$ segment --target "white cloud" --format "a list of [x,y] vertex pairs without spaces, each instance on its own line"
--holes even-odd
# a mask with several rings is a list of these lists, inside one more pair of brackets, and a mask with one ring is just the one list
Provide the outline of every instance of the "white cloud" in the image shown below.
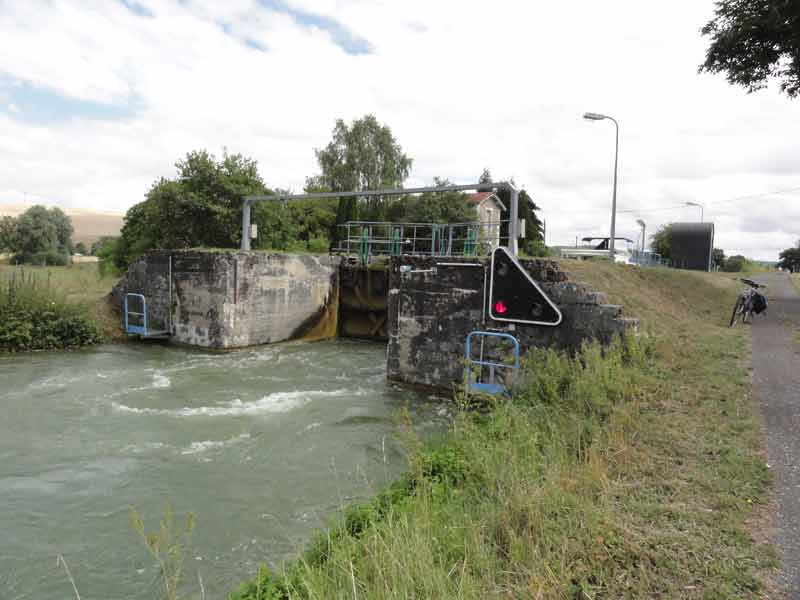
[[[626,0],[612,3],[470,2],[327,0],[286,0],[293,14],[269,10],[257,0],[212,1],[147,0],[140,2],[153,17],[141,16],[116,2],[20,1],[0,5],[0,79],[26,83],[73,99],[137,107],[131,116],[113,120],[70,118],[45,125],[24,120],[26,106],[0,114],[0,200],[17,201],[24,190],[67,205],[123,210],[141,199],[157,177],[174,173],[173,163],[190,149],[228,150],[255,157],[269,185],[299,189],[316,168],[313,149],[325,145],[336,118],[350,120],[370,111],[389,125],[415,164],[410,184],[428,182],[435,174],[461,182],[471,181],[488,165],[496,177],[512,176],[534,195],[548,223],[548,242],[561,243],[608,230],[613,160],[613,126],[610,122],[589,123],[579,117],[586,110],[612,113],[621,124],[619,208],[642,210],[618,215],[618,233],[636,238],[636,218],[645,218],[650,231],[665,221],[696,219],[697,208],[659,209],[692,201],[707,202],[706,218],[717,223],[717,241],[728,251],[769,259],[797,238],[797,193],[734,203],[711,203],[746,194],[800,186],[800,122],[794,117],[797,106],[774,90],[748,95],[717,77],[696,74],[705,47],[698,30],[713,12],[713,1],[684,0],[662,5]],[[369,44],[369,54],[348,54],[326,27],[299,22],[297,14],[323,16]]]

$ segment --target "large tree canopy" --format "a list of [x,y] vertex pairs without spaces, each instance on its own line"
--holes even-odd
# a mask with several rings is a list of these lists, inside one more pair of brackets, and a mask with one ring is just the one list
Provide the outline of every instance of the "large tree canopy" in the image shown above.
[[159,248],[216,247],[237,247],[240,239],[242,197],[246,195],[264,193],[266,189],[257,169],[256,162],[239,154],[224,154],[221,160],[203,150],[191,152],[176,163],[177,175],[175,179],[161,178],[153,184],[144,201],[128,209],[115,255],[117,267],[124,267],[134,258],[146,250]]
[[[387,125],[381,125],[373,115],[354,120],[349,126],[341,119],[336,121],[331,140],[326,147],[315,151],[320,171],[318,175],[308,178],[306,189],[337,191],[355,191],[385,188],[400,188],[409,174],[413,160],[406,156]],[[356,198],[341,198],[337,212],[336,222],[341,223],[359,218],[359,207]],[[386,220],[386,204],[381,198],[375,197],[369,200],[362,216],[369,220]]]
[[781,90],[791,97],[796,97],[800,92],[800,3],[796,0],[721,0],[716,3],[715,16],[702,30],[702,34],[711,38],[711,42],[700,70],[715,73],[724,73],[731,84],[743,86],[751,92],[765,87],[770,79],[774,78],[780,81]]

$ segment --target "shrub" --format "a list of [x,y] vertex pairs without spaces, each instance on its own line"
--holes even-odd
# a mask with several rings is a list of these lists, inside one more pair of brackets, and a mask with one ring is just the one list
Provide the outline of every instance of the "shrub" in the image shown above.
[[13,264],[26,264],[42,266],[65,266],[69,264],[71,260],[69,253],[51,250],[32,253],[19,253],[14,256],[12,260]]
[[328,252],[330,244],[329,240],[325,237],[317,237],[309,239],[308,244],[308,251],[315,253],[324,253]]
[[0,351],[19,351],[74,348],[99,342],[101,336],[97,326],[88,316],[85,307],[72,303],[50,285],[49,276],[46,280],[21,270],[0,279]]

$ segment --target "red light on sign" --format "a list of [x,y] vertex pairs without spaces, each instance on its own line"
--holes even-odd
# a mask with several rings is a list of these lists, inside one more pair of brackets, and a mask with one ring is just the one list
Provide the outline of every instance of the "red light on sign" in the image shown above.
[[505,314],[508,310],[508,308],[503,301],[497,301],[494,305],[494,312],[497,314]]

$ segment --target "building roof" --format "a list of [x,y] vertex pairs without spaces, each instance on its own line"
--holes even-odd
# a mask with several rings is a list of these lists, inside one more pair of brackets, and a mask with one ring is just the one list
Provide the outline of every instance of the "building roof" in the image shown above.
[[469,195],[468,200],[472,205],[478,206],[488,199],[493,198],[495,202],[496,202],[504,212],[506,208],[499,198],[495,192],[478,192]]

